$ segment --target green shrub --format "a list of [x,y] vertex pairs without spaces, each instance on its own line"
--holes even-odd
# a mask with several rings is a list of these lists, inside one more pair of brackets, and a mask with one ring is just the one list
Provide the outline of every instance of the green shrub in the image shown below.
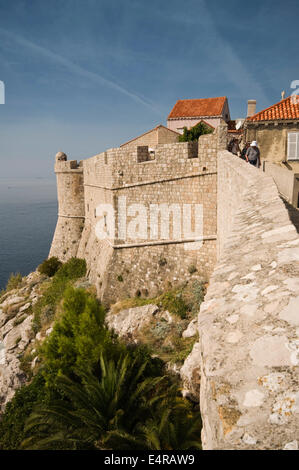
[[86,275],[86,260],[74,257],[70,259],[64,264],[62,266],[57,272],[57,276],[60,278],[65,278],[69,280],[73,280],[78,279]]
[[184,129],[183,133],[179,138],[179,142],[196,141],[198,140],[200,136],[205,134],[209,134],[213,132],[213,129],[212,129],[204,123],[203,122],[199,122],[199,123],[188,130],[186,126]]
[[11,401],[7,405],[5,411],[1,417],[0,424],[0,450],[17,450],[25,437],[24,430],[25,423],[37,403],[45,403],[47,399],[44,384],[45,384],[44,379],[40,373],[38,373],[30,384],[22,387],[17,391]]
[[182,291],[180,290],[173,290],[161,295],[159,298],[159,305],[165,310],[169,311],[169,312],[179,316],[179,317],[183,319],[186,318],[187,313],[188,311],[188,307],[185,302],[183,298]]
[[191,313],[193,315],[198,313],[206,292],[206,285],[204,281],[196,280],[195,280],[186,287],[183,292],[183,297],[185,302],[188,307],[188,309]]
[[65,290],[70,283],[86,274],[86,263],[84,259],[72,258],[70,260],[61,266],[52,278],[48,288],[45,291],[34,306],[33,311],[34,315],[33,322],[33,329],[36,334],[39,331],[43,324],[49,323],[54,316],[56,307],[62,298]]
[[75,289],[69,286],[64,294],[61,318],[55,322],[51,335],[45,341],[41,348],[41,355],[45,364],[43,371],[48,386],[59,374],[67,374],[73,369],[79,367],[89,368],[96,364],[106,342],[110,340],[111,336],[109,332],[103,326],[105,312],[103,307],[99,304],[96,298],[82,289]]
[[19,273],[14,274],[12,273],[9,278],[8,283],[7,281],[6,292],[15,289],[21,286],[22,282],[22,275]]
[[38,270],[41,274],[45,274],[49,277],[55,276],[54,275],[62,265],[61,261],[56,257],[52,257],[50,258],[45,260],[38,266]]

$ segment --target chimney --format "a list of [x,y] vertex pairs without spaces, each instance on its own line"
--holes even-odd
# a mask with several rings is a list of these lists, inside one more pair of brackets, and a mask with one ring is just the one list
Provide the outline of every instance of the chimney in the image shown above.
[[281,94],[281,99],[282,101],[285,97],[285,91],[282,91]]
[[256,112],[256,100],[248,100],[247,115],[247,117],[249,117],[253,116]]

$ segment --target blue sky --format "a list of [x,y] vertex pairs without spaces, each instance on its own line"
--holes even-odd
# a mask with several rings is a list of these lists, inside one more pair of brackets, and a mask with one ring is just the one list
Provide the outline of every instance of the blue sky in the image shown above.
[[239,0],[163,0],[11,0],[0,0],[0,79],[6,86],[6,103],[0,106],[0,151],[1,177],[47,177],[53,174],[54,155],[59,150],[66,152],[71,159],[83,159],[120,144],[160,123],[166,124],[166,118],[177,99],[228,96],[232,118],[245,116],[247,99],[257,99],[257,109],[263,109],[278,101],[282,90],[288,95],[293,91],[290,87],[292,80],[299,80],[298,25],[299,4],[297,0],[270,0],[243,2]]

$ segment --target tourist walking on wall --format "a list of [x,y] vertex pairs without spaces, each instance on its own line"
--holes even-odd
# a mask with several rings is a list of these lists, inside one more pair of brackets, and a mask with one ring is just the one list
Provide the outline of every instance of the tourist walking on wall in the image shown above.
[[240,153],[240,149],[238,140],[235,138],[233,138],[230,142],[228,146],[228,151],[229,151],[235,155],[238,155]]
[[250,147],[250,144],[251,143],[247,142],[244,147],[241,153],[240,158],[246,161],[247,160],[246,157],[246,153],[249,147]]
[[261,164],[260,159],[260,152],[256,141],[252,141],[252,142],[248,148],[245,155],[246,155],[246,160],[251,164],[259,168]]

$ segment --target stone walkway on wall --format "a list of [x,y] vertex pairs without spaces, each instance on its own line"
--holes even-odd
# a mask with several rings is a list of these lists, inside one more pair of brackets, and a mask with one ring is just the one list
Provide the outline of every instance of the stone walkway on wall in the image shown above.
[[[222,198],[218,204],[219,218],[218,237],[225,235],[219,262],[211,278],[206,297],[199,314],[199,322],[201,377],[201,394],[200,399],[203,422],[202,440],[204,449],[298,449],[299,435],[299,270],[299,238],[294,226],[271,178],[227,152],[220,152],[218,160],[218,191]],[[225,223],[229,225],[230,233],[221,225]]]

